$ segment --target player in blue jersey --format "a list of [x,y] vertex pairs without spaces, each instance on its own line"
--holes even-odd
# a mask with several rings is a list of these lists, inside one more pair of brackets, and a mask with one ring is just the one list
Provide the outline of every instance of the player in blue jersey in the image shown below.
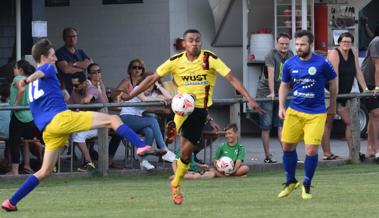
[[30,108],[36,125],[43,134],[43,139],[45,143],[45,150],[43,162],[41,169],[29,177],[14,194],[12,197],[3,202],[2,208],[7,211],[17,211],[16,204],[29,193],[44,179],[52,172],[58,157],[59,149],[66,144],[71,133],[97,128],[112,128],[121,136],[125,138],[137,147],[137,154],[140,155],[152,154],[156,152],[152,147],[144,144],[136,134],[136,133],[123,123],[118,116],[90,111],[75,112],[68,109],[60,90],[60,83],[57,77],[57,73],[54,65],[57,59],[54,50],[50,41],[46,39],[42,39],[35,44],[32,48],[32,53],[33,57],[37,63],[37,67],[36,71],[20,83],[24,86],[30,83],[29,88],[29,94]]
[[[331,114],[335,114],[336,107],[337,81],[335,71],[329,62],[323,57],[311,52],[311,47],[313,43],[313,34],[305,30],[301,30],[295,33],[295,44],[297,55],[287,60],[283,67],[283,71],[282,80],[279,91],[279,117],[284,120],[282,136],[283,150],[283,165],[286,177],[286,182],[283,190],[279,193],[278,198],[286,197],[301,184],[296,180],[295,175],[297,160],[296,146],[298,142],[304,141],[306,155],[304,165],[304,170],[305,174],[302,186],[302,198],[306,200],[312,198],[310,191],[311,182],[317,166],[318,160],[318,148],[321,142],[326,118],[326,113]],[[329,85],[330,95],[330,105],[326,112],[325,104],[324,88],[327,81]],[[293,98],[287,110],[285,106],[286,98],[291,87],[293,90]]]

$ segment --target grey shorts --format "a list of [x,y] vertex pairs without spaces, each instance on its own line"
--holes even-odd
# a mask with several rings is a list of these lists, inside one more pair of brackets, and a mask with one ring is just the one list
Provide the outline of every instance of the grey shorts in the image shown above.
[[279,118],[278,113],[278,102],[266,101],[264,102],[260,102],[258,103],[260,106],[265,112],[265,113],[259,115],[259,127],[263,130],[269,130],[273,128],[274,127],[279,127],[283,126],[283,121]]

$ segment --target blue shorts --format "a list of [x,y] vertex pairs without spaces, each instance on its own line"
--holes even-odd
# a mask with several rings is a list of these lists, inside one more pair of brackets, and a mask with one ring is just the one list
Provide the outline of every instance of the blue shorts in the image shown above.
[[283,126],[283,121],[279,118],[278,113],[278,103],[276,102],[269,101],[265,101],[263,102],[259,102],[260,107],[266,112],[264,113],[259,115],[259,127],[263,130],[269,130],[273,128],[274,127],[279,127]]

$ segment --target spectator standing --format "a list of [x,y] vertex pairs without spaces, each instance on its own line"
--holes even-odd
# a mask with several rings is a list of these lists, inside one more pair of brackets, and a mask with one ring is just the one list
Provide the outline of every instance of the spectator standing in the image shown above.
[[[337,75],[338,81],[338,94],[345,94],[350,93],[355,79],[356,78],[364,91],[368,91],[362,72],[359,66],[358,56],[357,52],[352,49],[352,46],[354,42],[354,37],[350,32],[345,32],[340,35],[337,41],[339,46],[329,52],[328,59],[332,65]],[[351,122],[349,108],[347,107],[347,103],[348,99],[344,98],[342,99],[337,99],[337,107],[336,111],[341,117],[345,124],[345,139],[350,149],[352,145]],[[330,143],[330,136],[333,123],[334,119],[334,115],[327,115],[326,123],[322,141],[323,156],[323,160],[333,160],[339,157],[331,152]]]
[[[26,173],[34,173],[30,166],[29,147],[29,143],[23,143],[22,139],[33,139],[32,129],[35,128],[33,122],[33,118],[30,110],[26,109],[27,110],[13,110],[11,113],[11,118],[9,126],[9,146],[11,154],[11,163],[12,161],[11,170],[6,174],[11,175],[18,175],[20,162],[21,144],[24,147],[23,152],[23,159],[24,165],[22,171]],[[29,99],[29,93],[26,87],[22,85],[23,80],[33,73],[34,73],[35,69],[30,63],[24,60],[20,60],[15,64],[14,71],[15,76],[11,85],[10,90],[10,106],[27,106]]]
[[[373,91],[374,94],[379,93],[379,26],[375,31],[375,38],[369,43],[367,54],[362,64],[362,69],[367,86],[369,90]],[[367,156],[375,156],[376,160],[379,161],[379,96],[366,98],[365,101],[365,105],[369,113],[368,132],[368,147]]]
[[[271,51],[266,55],[265,60],[265,64],[267,68],[267,76],[263,74],[260,79],[257,91],[257,97],[264,98],[270,98],[274,101],[275,96],[278,96],[278,92],[282,75],[283,65],[285,61],[289,58],[293,56],[293,52],[289,49],[290,43],[290,36],[285,33],[279,33],[276,40],[276,48]],[[281,142],[282,121],[278,115],[278,102],[270,101],[264,101],[258,103],[265,112],[265,113],[259,115],[259,121],[261,130],[261,138],[264,150],[265,156],[264,163],[276,163],[277,161],[273,159],[270,150],[269,146],[270,136],[270,130],[276,126],[278,131],[277,133],[280,144]]]
[[77,48],[78,38],[78,31],[73,27],[68,27],[63,30],[63,40],[65,44],[57,50],[56,55],[58,60],[56,64],[60,75],[65,84],[65,87],[70,95],[72,91],[72,82],[71,80],[72,74],[79,72],[84,72],[91,63],[93,62],[82,49]]

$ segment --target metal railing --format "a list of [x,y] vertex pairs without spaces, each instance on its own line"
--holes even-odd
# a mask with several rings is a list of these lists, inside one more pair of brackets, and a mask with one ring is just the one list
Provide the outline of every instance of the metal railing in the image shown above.
[[[350,111],[352,126],[352,145],[349,149],[349,158],[352,163],[356,163],[359,162],[360,141],[360,134],[358,113],[360,106],[360,98],[369,97],[374,97],[373,93],[352,93],[350,94],[342,94],[338,95],[338,98],[348,98],[350,99],[348,107]],[[72,104],[68,105],[69,108],[90,109],[97,109],[102,112],[107,113],[109,108],[130,107],[134,107],[165,106],[169,105],[170,101],[154,101],[150,102],[133,102],[90,104]],[[103,176],[108,174],[108,129],[104,128],[98,130],[99,154],[98,171]],[[229,99],[214,99],[213,102],[215,107],[224,106],[229,106],[230,116],[230,123],[236,123],[240,129],[241,115],[240,105],[248,102],[244,99],[240,98],[231,98]],[[13,110],[28,109],[28,106],[0,106],[0,110]],[[271,101],[277,101],[278,98],[273,99],[269,98],[256,98],[256,102]],[[378,98],[379,93],[375,94]]]

